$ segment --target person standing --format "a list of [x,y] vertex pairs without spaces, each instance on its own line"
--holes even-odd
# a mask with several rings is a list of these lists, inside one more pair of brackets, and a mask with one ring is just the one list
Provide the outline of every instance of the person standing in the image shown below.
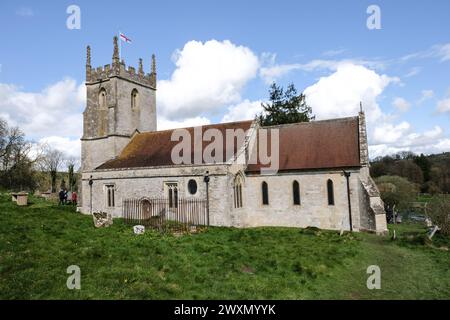
[[73,190],[71,200],[73,205],[77,205],[77,193],[74,191]]
[[64,205],[67,204],[68,194],[68,192],[66,188],[64,188]]
[[65,193],[63,189],[61,189],[59,193],[59,205],[63,205],[64,203],[64,201]]

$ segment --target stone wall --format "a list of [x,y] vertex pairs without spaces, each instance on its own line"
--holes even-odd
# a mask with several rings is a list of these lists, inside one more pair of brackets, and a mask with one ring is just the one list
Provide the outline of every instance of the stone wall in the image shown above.
[[[276,226],[305,227],[312,226],[326,229],[349,230],[349,217],[346,179],[341,171],[321,171],[319,172],[287,173],[270,176],[248,176],[245,180],[243,192],[244,204],[243,208],[234,209],[236,216],[240,215],[239,225],[243,227],[270,226]],[[360,221],[359,190],[358,186],[359,176],[358,170],[353,170],[350,179],[352,218],[352,223],[355,231],[359,229]],[[299,182],[301,205],[293,205],[293,183],[296,179]],[[327,184],[328,179],[333,180],[335,205],[328,205]],[[262,205],[262,192],[261,185],[263,181],[268,182],[269,196],[269,205]]]
[[[168,196],[164,186],[166,182],[177,182],[180,197],[192,196],[187,192],[187,184],[190,179],[196,179],[199,191],[192,197],[206,198],[206,186],[202,179],[207,169],[210,173],[209,195],[210,199],[210,224],[217,226],[252,227],[261,226],[278,226],[301,227],[313,226],[326,229],[349,230],[347,190],[346,179],[341,171],[329,171],[294,173],[287,173],[270,176],[259,176],[255,175],[245,177],[243,187],[243,207],[235,209],[233,203],[233,184],[235,173],[229,165],[216,165],[212,166],[187,166],[121,170],[99,170],[84,173],[82,179],[82,212],[90,213],[90,188],[87,181],[91,175],[93,179],[92,194],[93,211],[104,211],[118,217],[122,216],[122,200],[128,198],[134,198]],[[362,221],[367,213],[367,207],[360,206],[360,171],[356,169],[351,171],[350,181],[352,216],[354,230],[359,230]],[[106,192],[105,185],[113,184],[115,188],[115,208],[106,207]],[[335,205],[330,207],[327,202],[327,191],[326,184],[328,179],[333,180]],[[293,205],[292,182],[298,180],[300,187],[301,205]],[[267,181],[269,188],[269,206],[262,205],[261,194],[261,181]]]
[[105,162],[112,159],[118,155],[129,142],[131,138],[124,136],[125,137],[117,136],[108,136],[110,137],[98,138],[100,139],[82,140],[81,143],[81,156],[82,172],[90,171],[94,169]]
[[[80,211],[89,215],[90,211],[90,188],[88,182],[91,175],[93,180],[92,191],[92,211],[103,211],[108,213],[115,217],[122,217],[122,200],[128,198],[156,197],[167,196],[167,191],[164,186],[168,182],[178,182],[179,197],[196,197],[202,199],[206,199],[206,183],[202,180],[207,169],[210,174],[209,192],[210,198],[210,222],[212,225],[223,226],[230,225],[231,221],[229,213],[230,206],[229,201],[230,197],[227,196],[227,185],[229,185],[229,176],[227,173],[228,166],[205,166],[201,167],[191,166],[181,166],[179,167],[164,167],[144,169],[114,170],[98,170],[91,172],[85,172],[82,176],[82,199],[83,206]],[[105,186],[111,184],[115,185],[115,207],[111,208],[107,207]],[[188,194],[187,184],[190,179],[195,179],[197,183],[198,189],[195,195]]]

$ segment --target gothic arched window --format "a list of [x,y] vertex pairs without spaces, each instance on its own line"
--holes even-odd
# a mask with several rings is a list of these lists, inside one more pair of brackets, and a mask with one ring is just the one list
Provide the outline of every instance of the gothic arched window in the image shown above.
[[233,192],[234,190],[234,204],[235,208],[240,208],[243,206],[242,191],[242,179],[240,175],[237,175],[234,181]]
[[328,205],[333,205],[335,204],[334,199],[334,194],[333,181],[330,179],[328,179],[327,184],[328,203]]
[[300,205],[300,187],[298,181],[295,180],[293,183],[293,204],[296,205]]
[[269,201],[268,186],[267,182],[263,181],[262,184],[262,204],[265,205],[269,205]]
[[138,108],[139,106],[139,94],[137,90],[138,89],[133,89],[131,95],[131,108],[134,109]]
[[99,107],[102,109],[106,109],[106,104],[107,100],[106,98],[107,96],[106,91],[103,87],[99,92],[99,98],[98,96],[99,102]]

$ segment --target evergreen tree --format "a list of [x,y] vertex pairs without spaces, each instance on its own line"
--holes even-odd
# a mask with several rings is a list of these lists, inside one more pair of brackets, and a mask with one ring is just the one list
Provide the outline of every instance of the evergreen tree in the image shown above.
[[414,162],[422,169],[424,180],[426,182],[430,180],[431,163],[430,162],[426,156],[425,157],[423,153],[419,156],[417,156],[414,158]]
[[305,95],[301,92],[299,95],[293,83],[289,84],[286,90],[274,83],[273,83],[269,90],[269,103],[263,103],[261,104],[264,110],[257,118],[262,126],[267,126],[292,123],[307,122],[314,120],[315,116],[312,115],[312,109],[306,103]]

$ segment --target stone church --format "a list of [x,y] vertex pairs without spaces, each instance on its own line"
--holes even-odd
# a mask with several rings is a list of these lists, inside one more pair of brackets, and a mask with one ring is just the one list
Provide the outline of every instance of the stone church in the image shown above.
[[[209,222],[215,226],[252,227],[263,226],[314,227],[337,230],[371,231],[382,233],[387,231],[384,207],[377,188],[370,175],[365,118],[363,110],[355,117],[274,126],[269,128],[277,132],[277,142],[278,166],[276,171],[263,171],[265,164],[257,156],[255,161],[250,161],[249,153],[262,143],[260,132],[264,129],[254,120],[217,124],[184,129],[189,133],[204,133],[211,129],[224,135],[231,130],[243,132],[245,137],[231,148],[224,144],[221,161],[204,159],[194,163],[181,163],[173,161],[173,151],[179,141],[173,141],[174,130],[157,131],[156,90],[157,86],[155,58],[153,54],[150,73],[145,73],[141,58],[137,70],[119,59],[118,40],[115,36],[112,64],[92,69],[90,47],[87,47],[86,76],[87,98],[86,108],[83,114],[81,201],[79,211],[87,214],[99,211],[106,212],[115,217],[123,216],[123,202],[130,198],[139,199],[159,197],[176,197],[204,199],[208,193]],[[200,152],[207,147],[207,143],[200,141]],[[205,176],[209,177],[209,183],[205,184]]]

